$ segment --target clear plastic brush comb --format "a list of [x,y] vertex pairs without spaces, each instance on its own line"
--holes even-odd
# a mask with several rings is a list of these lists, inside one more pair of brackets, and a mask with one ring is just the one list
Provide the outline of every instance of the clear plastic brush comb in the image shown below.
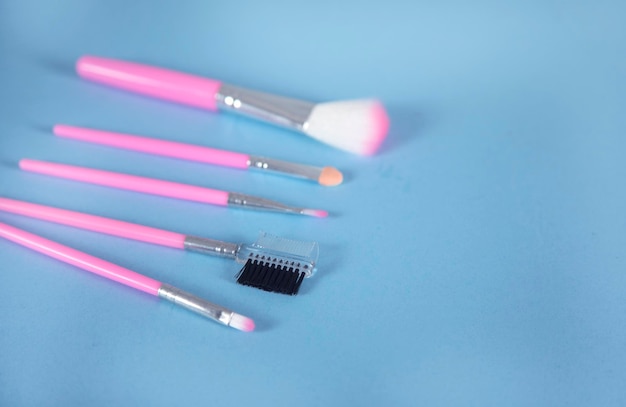
[[229,258],[244,265],[237,275],[237,283],[271,292],[293,295],[297,294],[304,278],[310,277],[316,272],[316,264],[319,250],[316,242],[305,242],[278,237],[262,232],[254,244],[240,244],[183,234],[93,215],[5,198],[0,198],[0,211],[12,213],[116,236],[178,249],[198,252],[214,256]]
[[307,242],[288,239],[261,232],[256,242],[252,244],[237,244],[204,238],[187,236],[185,242],[185,249],[218,256],[230,258],[244,265],[237,275],[237,283],[257,288],[267,291],[291,295],[297,294],[304,278],[311,277],[316,271],[316,264],[319,250],[317,242]]

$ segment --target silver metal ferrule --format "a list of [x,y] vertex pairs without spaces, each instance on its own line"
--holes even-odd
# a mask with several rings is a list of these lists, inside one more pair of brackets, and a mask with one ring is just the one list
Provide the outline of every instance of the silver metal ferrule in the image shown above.
[[158,296],[175,304],[188,309],[205,317],[221,323],[225,325],[229,325],[231,321],[234,311],[210,302],[167,284],[162,284],[158,292]]
[[304,129],[315,103],[305,101],[252,90],[232,85],[226,83],[222,83],[219,90],[215,96],[218,108],[239,113],[251,117],[300,131]]
[[247,163],[249,168],[252,168],[257,170],[274,172],[306,179],[312,180],[317,182],[322,172],[323,168],[307,165],[295,163],[264,157],[250,155]]
[[254,196],[238,193],[230,192],[228,198],[228,206],[236,206],[249,209],[272,211],[285,213],[306,214],[305,208],[292,207],[278,202]]
[[235,259],[240,248],[239,244],[210,239],[201,237],[191,236],[185,236],[184,245],[185,250],[197,252],[214,256]]

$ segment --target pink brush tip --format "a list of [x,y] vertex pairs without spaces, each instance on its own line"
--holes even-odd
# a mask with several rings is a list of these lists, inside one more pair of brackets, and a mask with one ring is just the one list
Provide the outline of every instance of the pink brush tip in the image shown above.
[[328,217],[329,213],[328,212],[324,210],[308,209],[302,209],[302,214],[315,217],[322,218]]
[[229,326],[234,328],[246,332],[252,332],[255,328],[255,324],[253,320],[249,318],[233,312]]
[[372,132],[368,143],[363,152],[364,155],[373,155],[377,151],[387,135],[389,128],[389,118],[384,107],[381,102],[376,102],[371,109],[371,125]]

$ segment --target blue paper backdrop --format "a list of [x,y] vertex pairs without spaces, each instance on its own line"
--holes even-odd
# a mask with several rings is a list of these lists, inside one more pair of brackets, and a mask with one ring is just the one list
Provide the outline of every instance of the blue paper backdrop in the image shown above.
[[[618,1],[493,1],[279,2],[0,0],[0,195],[233,242],[252,242],[260,230],[320,244],[319,272],[293,299],[234,285],[235,263],[0,213],[1,221],[64,243],[231,307],[257,320],[258,331],[247,334],[223,327],[178,308],[5,241],[0,242],[0,405],[108,405],[437,406],[623,406],[626,356],[625,194],[626,102],[626,4]],[[177,69],[276,93],[318,101],[375,96],[388,106],[392,129],[379,155],[369,158],[352,156],[291,132],[230,115],[218,115],[126,93],[78,79],[72,67],[81,54],[103,55]],[[345,184],[331,189],[275,176],[246,173],[55,138],[50,131],[55,122],[114,130],[340,168],[346,175]],[[331,211],[331,217],[323,220],[219,208],[72,182],[19,171],[16,164],[24,156],[255,194]]]

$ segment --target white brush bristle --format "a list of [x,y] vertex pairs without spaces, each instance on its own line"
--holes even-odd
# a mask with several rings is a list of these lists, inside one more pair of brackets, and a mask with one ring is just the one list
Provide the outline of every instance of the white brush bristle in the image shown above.
[[247,332],[253,331],[255,329],[255,325],[253,320],[249,318],[239,314],[233,312],[229,326],[230,326],[236,329]]
[[342,101],[317,104],[312,110],[304,130],[306,134],[318,140],[335,147],[354,153],[364,155],[370,155],[375,153],[387,134],[389,121],[384,108],[379,101],[370,99]]

